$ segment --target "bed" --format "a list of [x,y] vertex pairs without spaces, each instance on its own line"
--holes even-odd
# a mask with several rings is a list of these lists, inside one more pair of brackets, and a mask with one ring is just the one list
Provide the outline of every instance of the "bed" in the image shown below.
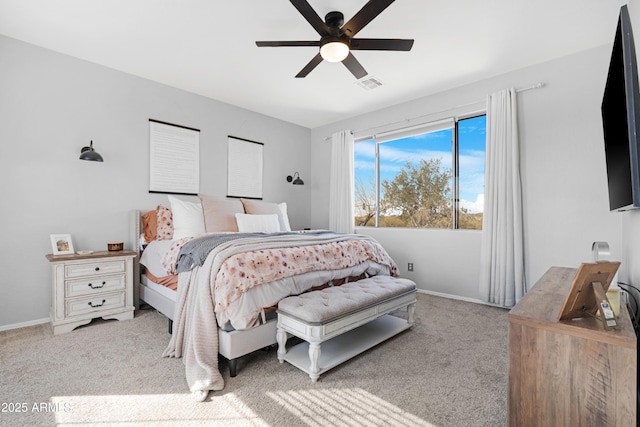
[[[231,376],[235,376],[237,359],[247,354],[276,343],[276,320],[272,308],[283,298],[320,287],[338,285],[346,281],[377,275],[397,275],[396,265],[380,245],[370,237],[335,233],[325,230],[291,231],[286,214],[286,205],[252,200],[215,198],[200,195],[197,201],[185,201],[169,197],[171,208],[159,206],[154,210],[131,212],[131,240],[135,247],[143,247],[139,258],[142,266],[136,276],[141,278],[137,287],[139,300],[153,307],[173,322],[172,337],[163,356],[184,358],[188,386],[197,400],[203,400],[209,391],[223,389],[224,382],[217,368],[218,354],[228,359]],[[172,238],[156,224],[151,226],[143,220],[155,215],[158,222],[171,211],[174,233]],[[155,227],[161,239],[144,240],[145,227]],[[190,209],[197,219],[190,218],[190,229],[185,230],[185,203],[191,203]],[[177,290],[160,283],[169,276],[177,279]]]

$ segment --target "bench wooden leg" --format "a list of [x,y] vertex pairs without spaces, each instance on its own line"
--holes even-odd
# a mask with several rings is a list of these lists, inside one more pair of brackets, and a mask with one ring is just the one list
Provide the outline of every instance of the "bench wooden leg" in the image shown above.
[[280,363],[284,363],[284,356],[287,352],[286,347],[287,337],[287,333],[284,329],[278,328],[277,330],[276,337],[278,345],[277,356]]
[[313,383],[318,381],[319,375],[319,371],[320,371],[318,363],[321,355],[320,343],[316,342],[310,342],[309,345],[310,372],[310,377]]

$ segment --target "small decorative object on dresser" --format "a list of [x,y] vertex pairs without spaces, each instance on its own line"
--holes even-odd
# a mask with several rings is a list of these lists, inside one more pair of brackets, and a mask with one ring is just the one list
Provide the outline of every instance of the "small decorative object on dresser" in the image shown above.
[[108,250],[109,251],[122,251],[123,249],[123,242],[111,242],[107,244]]
[[98,251],[88,254],[81,254],[45,255],[51,264],[51,296],[50,319],[55,335],[72,331],[76,327],[89,323],[94,318],[125,320],[132,319],[134,315],[133,294],[133,267],[137,252],[123,250],[118,252]]
[[70,234],[51,234],[50,236],[52,247],[53,255],[73,254],[74,250],[72,240]]

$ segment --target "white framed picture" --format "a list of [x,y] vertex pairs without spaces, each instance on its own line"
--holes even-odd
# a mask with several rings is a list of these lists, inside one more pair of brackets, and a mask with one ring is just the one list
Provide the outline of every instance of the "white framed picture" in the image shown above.
[[50,236],[52,245],[53,255],[73,254],[74,250],[71,235],[69,234],[51,234]]

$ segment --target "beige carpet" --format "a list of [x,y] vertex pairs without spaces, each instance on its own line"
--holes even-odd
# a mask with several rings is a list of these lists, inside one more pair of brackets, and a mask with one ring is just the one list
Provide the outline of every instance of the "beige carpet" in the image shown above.
[[[506,424],[507,354],[507,310],[419,294],[415,327],[324,374],[314,385],[305,373],[286,363],[278,364],[275,350],[254,352],[238,363],[238,377],[232,378],[224,371],[226,386],[223,391],[211,393],[204,403],[193,402],[187,388],[182,360],[159,357],[169,341],[166,319],[152,310],[138,311],[134,320],[120,322],[97,320],[68,334],[53,336],[49,324],[0,332],[0,426],[141,426],[154,425],[281,426],[502,426]],[[221,358],[221,369],[227,366]]]

